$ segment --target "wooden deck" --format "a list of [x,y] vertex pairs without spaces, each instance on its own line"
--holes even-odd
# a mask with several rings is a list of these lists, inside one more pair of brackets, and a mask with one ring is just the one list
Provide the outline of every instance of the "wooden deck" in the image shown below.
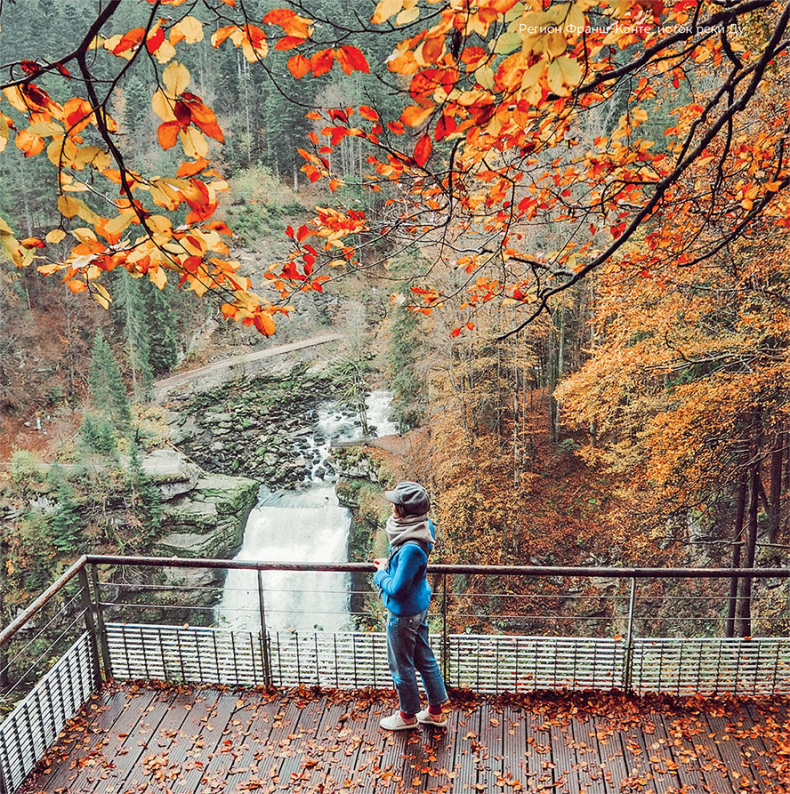
[[659,794],[699,792],[790,792],[790,728],[787,723],[787,701],[764,702],[640,699],[613,694],[551,695],[469,700],[457,696],[447,728],[385,733],[378,729],[379,718],[394,708],[391,693],[313,693],[126,685],[109,687],[91,700],[19,792],[73,794],[266,792],[387,794],[429,792],[590,792],[655,792]]

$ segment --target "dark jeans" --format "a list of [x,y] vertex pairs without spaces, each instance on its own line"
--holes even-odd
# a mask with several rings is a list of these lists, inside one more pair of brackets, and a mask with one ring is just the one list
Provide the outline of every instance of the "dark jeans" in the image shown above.
[[390,613],[387,626],[387,644],[389,665],[398,695],[401,712],[415,714],[421,710],[420,699],[415,670],[420,672],[430,705],[437,706],[447,700],[447,692],[437,663],[428,641],[427,609],[422,613],[414,616],[398,617]]

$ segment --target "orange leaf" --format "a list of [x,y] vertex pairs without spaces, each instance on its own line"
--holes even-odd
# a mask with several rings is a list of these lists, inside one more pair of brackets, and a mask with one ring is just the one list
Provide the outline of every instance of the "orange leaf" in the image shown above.
[[335,54],[333,49],[329,48],[315,53],[311,58],[311,66],[314,76],[318,77],[330,71],[333,63]]
[[344,72],[348,75],[355,70],[367,73],[370,71],[368,63],[363,53],[356,47],[349,45],[341,46],[337,51],[337,60]]
[[432,147],[431,138],[427,135],[423,135],[419,140],[415,146],[413,160],[420,166],[424,166],[428,159],[431,153]]
[[193,176],[206,168],[210,164],[202,157],[193,162],[185,162],[180,165],[177,171],[177,177]]
[[286,36],[277,42],[274,49],[280,51],[286,51],[294,48],[305,42],[305,39],[300,37],[290,36]]
[[83,292],[87,290],[87,284],[83,281],[75,279],[70,279],[67,283],[69,290],[74,293],[79,293]]
[[147,29],[140,27],[131,30],[124,34],[114,49],[113,54],[118,55],[139,45],[142,41]]
[[177,141],[180,125],[178,121],[169,121],[161,124],[158,129],[158,139],[161,147],[165,150],[173,147]]
[[368,120],[373,121],[379,121],[379,114],[372,108],[365,105],[359,106],[359,112],[362,117]]
[[298,80],[310,71],[311,65],[310,60],[301,54],[297,54],[292,56],[287,63],[287,67],[293,76]]
[[193,102],[190,106],[192,120],[197,127],[208,136],[213,138],[219,142],[224,144],[224,137],[222,131],[218,125],[215,113],[208,107],[200,102]]
[[281,9],[274,9],[270,11],[264,16],[262,21],[267,24],[281,25],[296,15],[292,9]]
[[46,244],[38,237],[27,237],[20,241],[21,245],[26,248],[44,248]]
[[269,314],[261,312],[256,314],[254,318],[254,324],[257,329],[266,336],[270,336],[274,334],[276,329],[275,323]]

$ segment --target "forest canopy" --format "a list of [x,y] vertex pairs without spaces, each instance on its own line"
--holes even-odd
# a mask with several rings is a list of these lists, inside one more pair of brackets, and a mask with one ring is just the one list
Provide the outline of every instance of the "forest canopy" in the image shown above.
[[[761,252],[760,240],[783,233],[787,225],[787,28],[790,4],[771,0],[697,0],[453,1],[384,0],[337,7],[327,0],[277,7],[246,0],[112,0],[64,5],[73,18],[61,35],[25,36],[26,4],[0,5],[5,61],[0,108],[0,149],[13,143],[39,179],[38,160],[54,170],[50,199],[61,221],[22,238],[12,218],[0,221],[2,250],[13,265],[59,275],[72,292],[86,292],[105,307],[112,299],[105,274],[119,267],[162,288],[169,279],[201,295],[212,289],[222,294],[222,313],[271,335],[293,292],[320,290],[340,272],[377,265],[417,246],[429,261],[410,289],[415,310],[425,313],[450,302],[462,313],[453,335],[473,328],[477,307],[494,300],[513,308],[510,334],[550,307],[552,298],[606,264],[643,280],[672,269],[757,256],[770,269],[780,246]],[[229,49],[262,74],[289,110],[281,145],[297,148],[300,170],[327,193],[307,224],[283,230],[293,244],[286,259],[267,263],[255,286],[231,257],[232,229],[215,215],[228,183],[220,167],[225,139],[221,114],[201,93],[205,72],[218,67]],[[136,153],[134,136],[114,117],[136,91],[158,117],[157,147],[172,156],[152,160]],[[355,77],[354,96],[319,102],[314,85],[340,75]]]

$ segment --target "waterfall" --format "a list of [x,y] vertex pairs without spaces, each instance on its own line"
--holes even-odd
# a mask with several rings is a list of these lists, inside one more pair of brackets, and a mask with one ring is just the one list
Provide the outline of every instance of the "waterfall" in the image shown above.
[[[315,463],[313,480],[305,490],[271,492],[263,487],[258,504],[251,513],[245,528],[242,546],[235,559],[249,561],[334,563],[346,561],[351,515],[347,509],[339,505],[334,491],[333,476],[327,466],[331,441],[359,439],[362,430],[341,410],[331,402],[320,405],[312,441]],[[349,627],[349,575],[340,573],[263,572],[265,621],[268,630],[312,630],[317,627],[328,632],[335,632]],[[216,615],[218,624],[229,628],[256,631],[260,628],[260,612],[257,571],[229,571]],[[394,433],[396,428],[387,418],[392,395],[385,391],[373,391],[367,399],[369,425],[375,427],[378,435]]]

